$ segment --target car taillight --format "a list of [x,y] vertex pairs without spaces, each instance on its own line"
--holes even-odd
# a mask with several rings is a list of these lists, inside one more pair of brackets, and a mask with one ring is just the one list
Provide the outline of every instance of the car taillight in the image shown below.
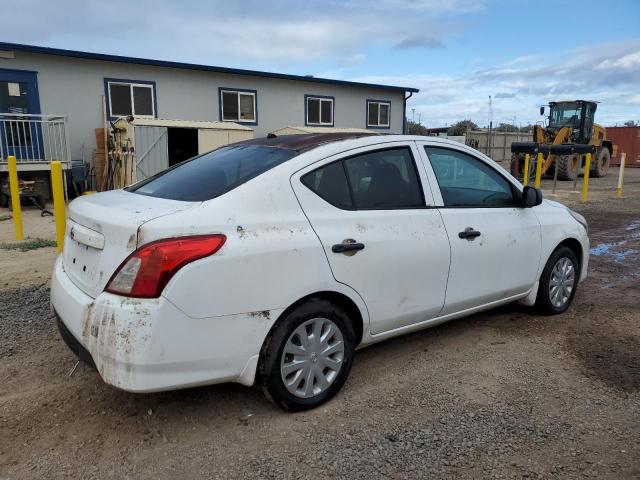
[[221,234],[214,235],[190,236],[158,240],[145,245],[133,252],[118,268],[107,284],[105,291],[124,296],[140,298],[157,298],[174,274],[185,265],[196,260],[212,255],[222,247],[226,240],[226,236]]

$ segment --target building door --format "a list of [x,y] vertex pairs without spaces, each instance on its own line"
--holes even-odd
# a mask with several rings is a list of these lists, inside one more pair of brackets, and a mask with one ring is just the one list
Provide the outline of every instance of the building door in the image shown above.
[[37,74],[34,72],[0,69],[0,139],[1,155],[3,159],[11,155],[22,161],[40,161],[44,159],[44,148],[41,122],[39,97],[37,85]]

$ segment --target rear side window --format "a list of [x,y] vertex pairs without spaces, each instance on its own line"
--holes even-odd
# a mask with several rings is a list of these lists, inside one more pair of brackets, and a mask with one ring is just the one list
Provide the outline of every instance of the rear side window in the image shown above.
[[319,196],[336,207],[346,209],[352,209],[353,206],[345,173],[342,162],[335,162],[316,170],[302,177],[302,182]]
[[501,175],[487,164],[463,152],[444,148],[432,147],[424,147],[437,179],[445,206],[454,207],[511,207],[515,205],[513,190],[510,183]]
[[242,145],[224,147],[186,161],[179,164],[129,188],[128,191],[149,196],[184,201],[205,201],[219,196],[231,190],[297,155],[295,151],[286,149],[262,146]]
[[302,182],[321,197],[338,208],[366,210],[377,209],[383,210],[407,208],[419,208],[425,205],[414,162],[409,148],[399,148],[382,150],[354,156],[322,167],[302,177]]

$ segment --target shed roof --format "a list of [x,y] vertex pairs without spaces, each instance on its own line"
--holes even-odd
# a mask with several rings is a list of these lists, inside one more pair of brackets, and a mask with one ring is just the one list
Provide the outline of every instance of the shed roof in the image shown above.
[[385,85],[369,83],[330,79],[303,75],[297,75],[242,69],[169,61],[88,52],[14,43],[0,42],[0,50],[9,51],[19,51],[40,54],[61,56],[94,60],[125,63],[156,66],[171,68],[207,71],[221,73],[281,79],[327,84],[384,89],[418,93],[419,89],[408,87]]
[[232,122],[210,121],[201,121],[183,120],[167,119],[145,118],[135,118],[131,123],[135,126],[154,126],[165,127],[184,128],[201,129],[224,130],[231,130],[252,131],[252,129],[246,126]]

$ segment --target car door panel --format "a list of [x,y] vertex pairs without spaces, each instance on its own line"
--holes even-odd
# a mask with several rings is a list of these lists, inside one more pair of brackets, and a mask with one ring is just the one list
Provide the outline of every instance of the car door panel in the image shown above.
[[[525,293],[535,284],[540,259],[541,237],[539,220],[533,210],[506,204],[506,194],[497,188],[495,193],[484,195],[499,205],[478,206],[464,205],[476,202],[482,189],[487,188],[491,178],[465,176],[465,168],[458,165],[451,166],[451,170],[442,169],[440,164],[440,181],[425,149],[421,148],[427,175],[434,188],[434,201],[438,204],[451,245],[451,264],[444,307],[441,314],[446,315]],[[460,154],[469,155],[474,161],[481,162],[485,161],[471,153],[458,150]],[[465,236],[467,229],[475,231],[477,236]],[[480,167],[490,166],[493,174],[499,171],[489,164]],[[478,186],[473,185],[474,180],[478,180]],[[444,182],[443,177],[448,178],[449,182]]]
[[[312,171],[344,157],[343,155],[333,157],[295,174],[291,180],[294,191],[303,209],[322,244],[335,279],[353,288],[363,299],[369,311],[371,334],[377,334],[423,321],[437,316],[443,308],[449,267],[450,247],[440,212],[423,204],[420,208],[349,210],[336,207],[317,194],[301,181],[301,177]],[[358,251],[336,252],[334,246],[350,242],[360,243],[365,247]],[[375,150],[370,147],[349,153],[349,157]],[[424,169],[416,165],[419,177],[424,180]],[[414,144],[404,144],[411,149],[413,157],[417,157]],[[431,194],[427,191],[427,199],[431,202]],[[374,189],[376,181],[374,177],[371,182]]]

